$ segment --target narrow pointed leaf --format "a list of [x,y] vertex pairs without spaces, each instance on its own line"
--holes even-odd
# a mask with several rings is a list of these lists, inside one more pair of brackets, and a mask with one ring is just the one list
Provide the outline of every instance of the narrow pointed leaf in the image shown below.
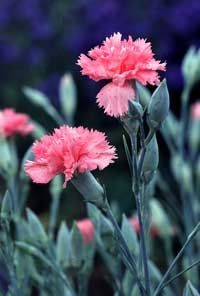
[[56,254],[58,262],[64,265],[65,265],[67,260],[68,260],[70,244],[69,243],[69,231],[65,223],[66,222],[62,222],[58,232],[56,246]]
[[28,222],[30,229],[31,235],[33,238],[33,239],[42,243],[45,243],[47,240],[47,236],[45,232],[44,228],[42,224],[36,215],[29,209],[27,209],[27,214]]

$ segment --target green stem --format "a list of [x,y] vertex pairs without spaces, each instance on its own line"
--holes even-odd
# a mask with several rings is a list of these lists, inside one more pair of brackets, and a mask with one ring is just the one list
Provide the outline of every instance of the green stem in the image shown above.
[[[131,136],[132,154],[132,163],[134,179],[133,182],[133,190],[135,197],[138,216],[140,226],[141,242],[142,255],[144,272],[145,278],[145,284],[147,296],[151,296],[150,282],[148,266],[148,261],[147,250],[146,246],[144,230],[143,219],[141,211],[141,200],[140,183],[140,179],[139,170],[137,166],[137,156],[136,151],[137,153],[136,147],[137,143],[136,142],[136,136]],[[142,161],[141,166],[142,168],[143,163]],[[144,150],[144,154],[145,156],[145,148]],[[144,161],[144,156],[143,158]]]
[[[184,87],[182,94],[181,116],[180,121],[181,119],[181,128],[180,141],[180,145],[179,147],[182,160],[186,161],[187,154],[186,156],[185,145],[186,139],[188,124],[188,109],[189,97],[191,89],[190,85],[186,84]],[[180,184],[181,188],[181,197],[183,209],[184,228],[187,236],[190,232],[194,224],[198,219],[196,219],[196,214],[193,206],[190,199],[191,197],[183,188],[182,184]],[[194,244],[192,244],[188,249],[187,251],[189,260],[189,262],[192,262],[194,255]]]
[[161,288],[165,282],[170,273],[173,269],[177,262],[183,254],[185,250],[188,245],[192,240],[198,232],[200,229],[200,221],[189,235],[183,246],[177,255],[174,259],[172,263],[169,267],[164,275],[161,280],[158,286],[153,294],[153,296],[155,296],[159,294],[161,290]]
[[114,227],[116,234],[120,244],[120,249],[123,260],[128,269],[129,269],[135,278],[137,284],[140,291],[141,295],[146,295],[145,289],[144,288],[137,274],[137,269],[135,260],[130,251],[123,236],[119,227],[113,215],[109,205],[106,198],[105,205],[105,207],[106,208],[102,209],[105,214],[111,222]]
[[60,202],[60,197],[56,196],[57,197],[52,197],[52,201],[51,205],[50,214],[49,231],[51,237],[53,238],[55,229],[56,227],[58,214]]
[[168,281],[164,283],[162,287],[161,286],[160,291],[168,285],[173,281],[175,280],[186,272],[190,270],[192,268],[200,264],[200,260],[195,261],[193,264],[192,264],[180,272],[175,275],[176,276],[171,277]]

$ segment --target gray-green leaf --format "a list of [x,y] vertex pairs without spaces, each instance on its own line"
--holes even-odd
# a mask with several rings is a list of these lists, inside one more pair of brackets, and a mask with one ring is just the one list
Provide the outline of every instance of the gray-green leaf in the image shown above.
[[137,236],[134,230],[132,225],[130,223],[125,215],[123,215],[122,226],[122,233],[132,254],[135,254],[133,255],[138,256],[139,254],[139,246]]
[[64,265],[65,265],[67,260],[68,260],[70,244],[69,241],[69,231],[65,223],[66,222],[62,222],[58,232],[56,246],[56,253],[58,262]]
[[32,237],[35,241],[37,241],[41,243],[46,243],[47,241],[47,236],[45,232],[44,228],[42,224],[36,215],[29,209],[27,209],[27,213],[28,223],[30,228],[30,232]]

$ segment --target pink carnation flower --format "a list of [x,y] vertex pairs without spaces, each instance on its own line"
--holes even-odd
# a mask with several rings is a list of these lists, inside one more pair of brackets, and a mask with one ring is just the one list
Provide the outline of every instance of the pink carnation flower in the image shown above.
[[92,243],[90,242],[94,241],[95,233],[93,224],[90,219],[86,218],[78,221],[76,222],[77,226],[79,229],[82,235],[84,242],[87,244]]
[[199,119],[200,121],[200,102],[197,102],[193,104],[191,108],[192,117],[196,119]]
[[54,130],[53,135],[46,135],[41,138],[40,141],[36,141],[33,146],[33,152],[35,157],[35,161],[27,161],[25,165],[25,171],[35,183],[47,183],[56,176],[63,173],[65,177],[65,181],[64,186],[76,174],[94,170],[98,168],[101,170],[108,166],[116,158],[115,149],[114,147],[110,146],[106,140],[105,134],[94,130],[90,131],[86,128],[81,127],[75,128],[64,126]]
[[9,137],[17,134],[26,135],[33,131],[34,129],[34,125],[29,123],[29,118],[26,114],[20,113],[16,113],[14,109],[10,108],[3,109],[5,110],[0,111],[0,135],[5,137]]
[[130,35],[127,41],[126,39],[121,40],[122,35],[119,33],[115,33],[110,38],[106,38],[102,46],[98,46],[88,52],[88,56],[81,54],[78,60],[78,64],[82,69],[82,74],[87,76],[96,81],[104,79],[113,80],[103,87],[97,95],[97,101],[100,107],[103,107],[108,115],[116,117],[124,115],[128,110],[128,100],[134,99],[135,93],[131,81],[138,80],[141,84],[145,85],[148,83],[152,85],[157,85],[160,81],[157,71],[160,70],[165,71],[166,63],[162,63],[154,59],[154,55],[151,48],[151,44],[144,39],[138,39],[134,41]]

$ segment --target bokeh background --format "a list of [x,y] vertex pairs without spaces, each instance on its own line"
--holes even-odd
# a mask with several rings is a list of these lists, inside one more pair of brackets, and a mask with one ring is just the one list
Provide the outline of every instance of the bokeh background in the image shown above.
[[[8,0],[0,0],[0,84],[1,94],[0,107],[14,106],[18,111],[27,112],[33,119],[38,121],[51,131],[56,125],[40,111],[29,104],[22,93],[22,86],[27,85],[39,89],[45,93],[59,110],[58,88],[61,77],[67,72],[72,73],[78,89],[78,108],[75,118],[75,125],[83,125],[99,129],[106,132],[111,143],[117,147],[119,156],[117,163],[97,175],[106,185],[108,189],[108,194],[129,216],[133,209],[130,187],[130,180],[121,138],[122,130],[117,121],[111,118],[107,118],[95,103],[95,96],[102,85],[80,75],[80,70],[76,63],[79,54],[88,50],[98,44],[113,32],[121,32],[124,37],[131,35],[135,38],[140,37],[147,38],[152,43],[156,58],[167,62],[167,70],[166,75],[171,95],[171,107],[178,115],[179,105],[179,97],[183,81],[182,81],[180,65],[184,54],[191,45],[200,46],[200,0],[194,0],[105,0]],[[75,190],[69,185],[68,190],[63,192],[62,207],[60,219],[64,218],[69,221],[73,218],[79,219],[85,215],[84,206]],[[33,185],[28,205],[44,218],[49,208],[50,199],[47,186]],[[33,139],[19,140],[19,152],[21,156]],[[164,147],[161,151],[161,165],[165,165],[166,159]],[[162,143],[162,138],[158,140]]]

